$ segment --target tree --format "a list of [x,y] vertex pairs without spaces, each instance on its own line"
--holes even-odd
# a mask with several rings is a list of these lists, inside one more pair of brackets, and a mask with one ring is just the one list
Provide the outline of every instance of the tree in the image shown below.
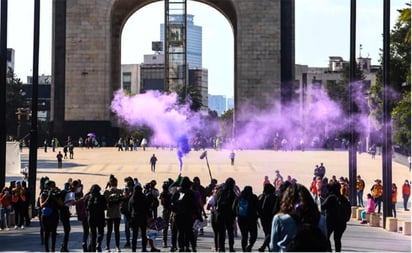
[[[390,88],[388,92],[392,91],[391,104],[392,111],[393,137],[394,142],[398,144],[410,153],[410,131],[411,127],[410,116],[410,103],[411,95],[410,91],[411,79],[411,40],[410,36],[411,24],[411,11],[410,4],[405,4],[409,7],[399,10],[399,16],[395,25],[391,32],[390,39],[390,83],[388,84]],[[378,71],[376,85],[371,88],[370,97],[372,111],[372,115],[377,122],[382,122],[383,117],[382,86],[382,72]],[[381,55],[380,63],[383,60]]]
[[220,116],[220,123],[221,135],[225,137],[226,138],[232,138],[233,122],[233,113],[234,113],[233,109],[230,109],[226,111]]
[[[7,130],[7,136],[17,136],[18,118],[17,112],[19,108],[27,108],[28,106],[23,95],[24,95],[22,87],[22,83],[20,79],[15,75],[13,71],[9,69],[7,73],[6,101],[6,108]],[[27,119],[21,117],[27,117],[27,115],[23,114],[20,116],[22,121]]]
[[197,112],[198,111],[204,106],[202,102],[202,95],[199,87],[192,85],[188,85],[186,89],[184,86],[180,88],[177,92],[178,96],[178,103],[181,104],[185,104],[189,103],[191,111]]

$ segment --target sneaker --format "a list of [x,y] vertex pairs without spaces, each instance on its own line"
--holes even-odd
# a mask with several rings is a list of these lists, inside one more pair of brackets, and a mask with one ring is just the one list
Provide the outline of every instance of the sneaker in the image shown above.
[[1,231],[4,229],[0,228],[0,232]]
[[105,250],[105,252],[111,252],[110,249],[111,248],[106,247]]
[[120,247],[116,247],[116,252],[121,252],[121,251]]
[[151,252],[160,252],[160,249],[158,249],[154,247],[152,249],[151,247]]
[[8,227],[7,226],[6,231],[10,231],[10,228]]
[[14,229],[17,230],[18,228],[17,224],[16,226],[15,224]]
[[25,226],[24,228],[24,224],[23,226],[22,224],[21,229],[24,230]]

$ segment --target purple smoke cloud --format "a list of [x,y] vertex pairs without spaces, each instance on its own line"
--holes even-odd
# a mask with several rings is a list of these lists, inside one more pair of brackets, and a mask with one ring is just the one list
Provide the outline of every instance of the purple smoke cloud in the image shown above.
[[[272,108],[263,111],[254,109],[250,106],[244,106],[237,108],[236,139],[225,143],[223,147],[228,149],[239,148],[253,148],[272,147],[276,139],[286,139],[289,144],[297,145],[302,139],[307,147],[314,140],[329,138],[335,138],[337,134],[348,130],[351,123],[360,136],[368,135],[369,113],[369,108],[365,94],[362,89],[355,85],[353,91],[352,98],[359,110],[349,118],[341,108],[339,104],[329,98],[326,91],[321,88],[312,89],[307,95],[306,102],[294,101],[285,106],[274,100]],[[121,91],[117,91],[112,102],[112,110],[123,122],[132,127],[147,125],[153,130],[154,134],[150,140],[151,144],[178,146],[178,157],[181,169],[182,165],[181,158],[190,151],[190,143],[199,131],[207,132],[217,122],[205,122],[200,113],[190,112],[189,105],[177,105],[177,97],[176,93],[166,94],[155,91],[151,91],[133,96],[126,96]]]

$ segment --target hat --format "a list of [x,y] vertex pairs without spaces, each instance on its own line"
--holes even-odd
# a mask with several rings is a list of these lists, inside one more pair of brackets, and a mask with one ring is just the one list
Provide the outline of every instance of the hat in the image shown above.
[[379,179],[377,179],[373,182],[380,183],[381,183],[381,180]]

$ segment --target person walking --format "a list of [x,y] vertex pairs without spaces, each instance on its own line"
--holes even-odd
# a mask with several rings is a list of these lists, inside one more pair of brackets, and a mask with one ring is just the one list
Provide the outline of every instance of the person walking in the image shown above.
[[232,150],[229,156],[229,157],[231,161],[231,165],[234,166],[235,157],[235,153],[234,150]]
[[97,252],[95,251],[101,252],[102,250],[101,246],[104,235],[105,219],[105,211],[107,208],[107,204],[106,199],[100,192],[101,188],[98,184],[93,184],[90,189],[88,196],[86,199],[86,203],[87,219],[89,225],[91,237],[90,240],[90,244],[89,251],[92,252]]
[[[59,206],[63,204],[59,196],[58,195],[59,193],[54,181],[47,181],[43,190],[40,195],[40,199],[39,202],[41,210],[41,217],[42,227],[44,230],[44,239],[45,251],[48,252],[51,250],[51,253],[55,251],[57,232],[58,218],[59,220],[58,212]],[[51,249],[49,242],[51,238]]]
[[258,212],[260,220],[261,225],[265,236],[263,243],[257,251],[262,252],[269,246],[271,230],[271,223],[276,211],[275,208],[276,204],[280,201],[278,197],[275,193],[275,187],[269,183],[264,184],[264,188],[262,194],[259,195],[258,200]]
[[358,174],[356,183],[357,197],[358,207],[364,207],[363,198],[363,192],[365,187],[365,183],[363,179],[362,179],[360,175],[359,176]]
[[44,152],[47,153],[47,139],[45,139],[44,142]]
[[189,251],[188,245],[192,245],[192,251],[195,252],[196,250],[196,245],[193,228],[193,224],[196,218],[202,221],[201,211],[195,196],[195,194],[191,189],[192,183],[188,177],[183,177],[180,183],[180,189],[173,194],[172,198],[171,207],[174,214],[174,221],[176,225],[178,232],[178,245],[179,251]]
[[155,155],[154,153],[150,159],[151,169],[152,172],[155,172],[156,164],[158,159],[157,158]]
[[62,164],[63,156],[60,150],[56,156],[58,164],[58,168],[62,168]]
[[253,192],[252,186],[245,186],[239,197],[238,195],[233,205],[235,213],[237,217],[238,224],[241,234],[241,243],[242,251],[247,252],[251,252],[254,244],[257,238],[257,230],[258,208],[258,200],[257,196]]
[[409,211],[408,206],[408,202],[410,195],[410,185],[408,180],[406,179],[402,187],[403,204],[404,209],[405,211]]
[[[317,206],[309,190],[302,185],[297,183],[288,186],[283,194],[279,212],[273,217],[269,248],[271,252],[278,252],[291,250],[294,251],[302,251],[325,252],[327,249],[327,233],[325,217],[321,215]],[[294,241],[295,238],[304,240],[296,244]],[[306,232],[302,235],[300,232]]]
[[237,196],[234,190],[235,184],[235,180],[229,176],[226,180],[222,189],[217,192],[215,200],[216,210],[216,218],[218,226],[218,251],[225,252],[225,248],[226,232],[228,236],[229,251],[234,252],[234,231],[235,219],[236,217],[232,207],[235,200]]
[[345,203],[350,206],[347,199],[340,193],[340,184],[336,183],[327,185],[329,194],[321,206],[321,210],[325,212],[326,216],[327,234],[328,232],[328,251],[332,252],[330,241],[330,237],[333,232],[335,251],[340,253],[342,246],[341,240],[343,234],[346,229],[347,217],[350,216],[350,208],[348,215],[346,208],[343,208]]

